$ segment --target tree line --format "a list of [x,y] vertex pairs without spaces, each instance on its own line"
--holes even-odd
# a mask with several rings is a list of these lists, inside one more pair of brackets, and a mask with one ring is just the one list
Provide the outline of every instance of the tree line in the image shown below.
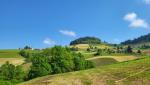
[[132,40],[128,40],[124,42],[123,42],[120,44],[126,45],[135,44],[139,44],[143,43],[150,42],[150,32],[149,34],[142,36],[138,38],[136,38]]

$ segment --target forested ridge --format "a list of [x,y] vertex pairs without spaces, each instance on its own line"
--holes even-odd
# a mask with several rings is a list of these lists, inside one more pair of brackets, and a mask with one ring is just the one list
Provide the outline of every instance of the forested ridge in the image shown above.
[[147,43],[150,42],[150,32],[149,34],[141,36],[132,40],[128,40],[124,42],[120,43],[124,45],[135,44]]

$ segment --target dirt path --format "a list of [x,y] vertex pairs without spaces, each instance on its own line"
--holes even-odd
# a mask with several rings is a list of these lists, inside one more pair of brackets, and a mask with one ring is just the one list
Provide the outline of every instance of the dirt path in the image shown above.
[[136,73],[129,76],[116,81],[115,82],[117,83],[125,80],[131,77],[133,77],[139,74],[144,72],[145,71],[150,69],[150,68],[146,68]]

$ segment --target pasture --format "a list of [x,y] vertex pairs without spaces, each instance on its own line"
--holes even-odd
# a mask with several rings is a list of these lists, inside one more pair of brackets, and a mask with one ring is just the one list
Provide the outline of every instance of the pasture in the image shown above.
[[19,55],[19,50],[14,50],[16,49],[12,50],[0,50],[0,65],[1,65],[8,61],[13,64],[15,65],[19,65],[23,63],[24,62],[24,58],[23,57]]
[[87,60],[89,60],[95,63],[96,66],[102,66],[111,64],[119,62],[129,61],[130,60],[134,60],[138,58],[139,57],[133,56],[96,56],[98,57],[87,58]]

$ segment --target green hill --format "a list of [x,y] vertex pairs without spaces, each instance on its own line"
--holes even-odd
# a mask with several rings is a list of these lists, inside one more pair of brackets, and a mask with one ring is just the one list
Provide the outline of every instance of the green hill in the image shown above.
[[82,37],[77,39],[73,41],[71,41],[70,45],[83,44],[101,44],[101,40],[99,38],[93,37],[88,37],[90,36],[86,37]]
[[150,85],[150,57],[144,57],[146,58],[142,58],[135,60],[119,63],[109,65],[105,66],[103,66],[92,69],[80,71],[67,73],[62,74],[52,75],[47,76],[34,79],[20,84],[18,85]]

